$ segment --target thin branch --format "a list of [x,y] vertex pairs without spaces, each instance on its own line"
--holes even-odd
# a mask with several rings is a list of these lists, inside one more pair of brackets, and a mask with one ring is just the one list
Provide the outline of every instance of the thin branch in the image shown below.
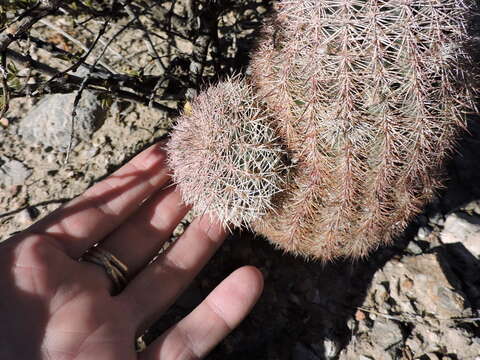
[[163,84],[167,79],[166,77],[161,77],[163,78],[159,78],[153,89],[151,94],[149,98],[149,102],[148,105],[151,109],[153,107],[154,99],[158,90],[159,89],[160,89]]
[[[94,90],[107,91],[119,98],[131,101],[148,106],[150,103],[153,108],[164,111],[171,115],[179,114],[177,110],[157,102],[150,102],[151,90],[162,77],[155,76],[149,77],[144,77],[143,82],[134,76],[104,74],[95,72],[91,76],[88,81],[88,88]],[[83,78],[69,74],[63,76],[45,86],[42,84],[30,84],[28,90],[32,96],[39,96],[52,93],[71,93],[78,90],[83,82]],[[24,65],[28,65],[37,71],[50,76],[57,74],[59,70],[34,60],[29,56],[22,55],[12,50],[8,49],[7,56]],[[18,91],[11,93],[11,98],[25,97],[27,93]],[[142,92],[139,94],[121,89],[122,87],[129,88],[136,92]]]
[[59,72],[58,70],[46,64],[39,62],[35,60],[29,55],[23,55],[11,49],[6,49],[6,56],[11,58],[17,62],[25,66],[30,66],[43,73],[43,74],[52,76]]
[[[80,27],[87,32],[92,35],[94,35],[94,32],[88,28],[85,24],[93,20],[99,16],[96,15],[92,15],[91,17],[87,19],[80,22],[79,22],[74,18],[73,20],[75,24],[76,27]],[[111,46],[109,48],[108,46],[108,51],[113,55],[120,59],[125,60],[125,57],[121,55],[119,51],[115,49],[114,48],[113,50]],[[60,8],[60,11],[67,15],[70,13],[63,8]],[[103,38],[99,40],[102,44],[102,45],[106,46],[106,42]],[[129,65],[133,65],[130,61],[129,63],[128,61]],[[111,25],[115,25],[113,22]],[[111,72],[114,73],[113,69]]]
[[39,49],[42,49],[50,54],[55,57],[62,57],[68,59],[72,61],[80,59],[79,58],[79,56],[73,54],[60,48],[54,44],[49,42],[47,42],[34,36],[30,34],[28,38],[31,42],[35,44]]
[[[98,41],[103,35],[106,31],[109,21],[107,20],[104,24],[102,28],[100,30],[90,48],[86,50],[85,54],[75,63],[63,71],[58,73],[46,82],[45,85],[47,85],[52,81],[72,71],[76,71],[82,64],[86,63],[87,58],[88,58],[96,46],[98,42]],[[94,69],[98,61],[98,59],[94,63],[93,67]],[[92,68],[88,71],[91,72]]]
[[[87,73],[80,86],[75,97],[72,110],[71,119],[71,129],[69,143],[65,159],[65,163],[67,163],[72,149],[73,143],[75,125],[75,121],[77,113],[77,107],[80,100],[83,92],[86,87],[91,76],[92,72],[96,67],[97,63],[99,63],[101,58],[105,52],[106,48],[105,46],[100,55],[96,59],[94,63]],[[100,30],[95,40],[85,56],[84,55],[82,63],[86,60],[95,47],[99,39],[102,37],[106,30],[109,22],[108,18],[104,23],[103,27]],[[74,69],[77,64],[76,64],[69,68]],[[78,62],[78,67],[80,64]]]
[[113,19],[119,19],[124,17],[123,9],[119,6],[109,7],[104,10],[98,10],[91,7],[86,6],[82,1],[74,1],[75,5],[77,5],[78,9],[74,9],[70,7],[65,7],[65,12],[74,17],[78,17],[82,15],[88,15],[92,17],[92,18],[105,17],[107,16]]
[[10,90],[7,81],[8,74],[6,56],[8,48],[13,42],[19,39],[27,33],[36,22],[42,19],[41,18],[58,9],[60,2],[59,0],[52,0],[48,1],[42,1],[34,7],[26,11],[19,16],[18,20],[8,26],[0,35],[0,54],[1,60],[0,64],[2,95],[3,104],[1,104],[0,115],[0,119],[7,112],[9,108]]
[[45,19],[40,19],[40,21],[39,22],[43,24],[49,28],[57,32],[77,46],[81,48],[82,50],[86,52],[88,51],[88,47],[84,45],[81,41],[78,40],[62,29],[49,21]]
[[[39,21],[52,29],[56,31],[76,45],[80,47],[85,53],[79,61],[74,65],[72,65],[71,69],[76,69],[79,65],[77,64],[83,62],[87,59],[94,47],[95,46],[90,46],[90,48],[86,47],[83,43],[76,39],[72,36],[59,27],[48,21],[44,19],[42,19]],[[104,34],[106,31],[106,27],[105,24],[99,33],[94,41],[95,45]],[[116,73],[109,65],[103,62],[99,62],[103,67],[112,73]]]
[[19,39],[29,31],[33,25],[44,17],[58,9],[60,5],[60,0],[51,0],[49,1],[41,1],[39,5],[23,14],[18,21],[12,24],[0,34],[0,53],[4,53],[10,44]]
[[85,90],[89,78],[89,74],[87,74],[87,75],[84,79],[78,90],[74,100],[73,105],[71,116],[71,128],[69,142],[67,150],[65,159],[64,164],[67,164],[68,162],[73,145],[74,132],[75,128],[75,121],[77,114],[77,107],[78,105],[84,90]]
[[120,2],[125,8],[130,17],[134,19],[142,30],[144,34],[148,50],[150,51],[158,66],[163,74],[166,70],[165,65],[162,63],[161,58],[157,51],[153,42],[147,30],[143,24],[139,17],[131,7],[126,1],[120,0]]
[[[161,74],[165,74],[166,70],[165,66],[161,60],[161,57],[156,49],[154,44],[151,38],[149,33],[140,19],[138,15],[131,7],[127,2],[121,0],[120,2],[125,8],[130,17],[135,20],[142,30],[145,37],[145,41],[147,48],[154,59],[157,66]],[[165,78],[159,78],[153,89],[149,99],[149,107],[150,107],[158,90],[166,80]]]
[[0,112],[0,120],[5,114],[9,108],[10,92],[7,81],[8,81],[8,71],[6,67],[6,57],[2,56],[0,67],[1,86],[2,88],[2,100]]

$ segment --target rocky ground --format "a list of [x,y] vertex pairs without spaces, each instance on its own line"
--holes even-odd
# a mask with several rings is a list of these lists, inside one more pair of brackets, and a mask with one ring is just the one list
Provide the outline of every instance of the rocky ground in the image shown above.
[[[246,321],[209,355],[211,359],[285,359],[304,360],[331,359],[480,360],[480,162],[480,119],[472,119],[468,132],[459,142],[459,149],[447,166],[448,180],[439,195],[392,246],[380,249],[367,259],[353,263],[341,262],[325,265],[296,258],[276,250],[264,240],[248,233],[235,232],[173,308],[146,336],[150,339],[191,310],[225,276],[239,266],[250,264],[260,267],[265,277],[265,291],[260,301]],[[24,228],[106,176],[143,148],[166,134],[173,118],[146,106],[116,102],[107,110],[94,93],[86,92],[78,109],[73,150],[66,159],[70,136],[69,110],[73,101],[72,95],[50,95],[42,99],[15,99],[9,112],[0,122],[0,239]],[[230,46],[230,62],[248,43],[239,41],[235,49]],[[187,54],[196,44],[185,42],[180,45]],[[222,23],[232,27],[234,16],[229,14]]]

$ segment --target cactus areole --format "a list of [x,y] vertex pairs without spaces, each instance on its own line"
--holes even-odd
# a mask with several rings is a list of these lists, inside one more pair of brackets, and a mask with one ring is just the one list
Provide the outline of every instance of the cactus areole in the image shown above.
[[247,226],[288,252],[325,261],[345,257],[361,257],[401,233],[411,219],[429,201],[440,184],[442,166],[451,151],[468,114],[476,111],[480,73],[475,54],[479,47],[478,34],[474,33],[475,18],[480,18],[475,0],[285,0],[276,2],[275,12],[263,27],[261,37],[251,56],[251,74],[247,77],[234,77],[204,91],[192,103],[192,110],[180,117],[168,146],[169,156],[174,178],[187,202],[200,214],[208,213],[218,218],[226,225]]

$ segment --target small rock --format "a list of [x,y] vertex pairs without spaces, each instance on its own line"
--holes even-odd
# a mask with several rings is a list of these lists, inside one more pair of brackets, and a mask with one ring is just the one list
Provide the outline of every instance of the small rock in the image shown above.
[[412,354],[418,354],[422,352],[421,349],[423,343],[422,340],[415,336],[414,337],[410,336],[406,339],[405,344],[406,348],[408,348],[408,351]]
[[384,284],[377,284],[373,292],[374,296],[375,303],[381,305],[385,303],[385,302],[389,297],[388,289],[386,288]]
[[480,215],[480,200],[475,200],[470,202],[464,206],[463,207],[465,210],[466,211],[470,213],[474,213],[478,215]]
[[[405,302],[408,299],[414,302],[417,309],[421,313],[429,313],[438,318],[450,318],[463,316],[464,306],[464,297],[454,288],[461,287],[459,283],[450,283],[458,280],[450,273],[448,278],[445,273],[446,269],[442,267],[439,260],[435,254],[427,254],[419,256],[403,257],[402,262],[404,269],[396,268],[396,274],[390,274],[391,278],[396,277],[402,291],[398,300],[396,299],[397,303]],[[409,285],[403,288],[401,282],[406,281],[403,279],[408,279]]]
[[[367,313],[358,309],[353,316],[357,321],[352,329],[352,341],[339,353],[339,360],[362,359],[375,359],[390,360],[399,359],[399,354],[408,348],[410,355],[409,359],[422,359],[428,353],[456,354],[458,359],[474,359],[475,354],[480,354],[480,343],[475,343],[475,336],[469,329],[455,328],[458,324],[452,319],[472,317],[471,305],[462,290],[462,284],[452,269],[445,252],[440,251],[433,253],[425,253],[414,256],[403,256],[389,260],[374,275],[364,303],[360,305],[362,309],[372,309]],[[367,315],[371,320],[362,321]]]
[[0,157],[0,186],[5,187],[10,187],[24,184],[25,180],[31,175],[32,171],[26,167],[23,163],[17,160],[4,157]]
[[26,226],[24,225],[29,225],[31,224],[33,220],[30,214],[27,209],[25,209],[16,214],[15,218],[17,222],[21,225]]
[[402,342],[403,338],[402,331],[400,327],[396,322],[387,320],[380,316],[374,323],[372,330],[372,338],[375,343],[383,349],[387,349],[393,346]]
[[422,254],[423,251],[421,247],[414,241],[410,241],[407,246],[406,250],[410,253],[414,255],[418,255]]
[[364,312],[360,310],[357,310],[355,313],[355,320],[360,321],[362,321],[366,319],[366,316]]
[[185,40],[179,37],[175,37],[176,48],[181,52],[185,54],[192,54],[193,52],[193,46],[192,42]]
[[412,289],[414,285],[414,284],[413,280],[407,277],[400,282],[400,285],[403,291],[408,291]]
[[417,238],[420,240],[426,240],[430,233],[431,233],[432,229],[427,225],[428,226],[423,226],[419,228],[417,235]]
[[338,348],[337,344],[333,340],[326,338],[323,343],[324,347],[324,358],[328,360],[328,359],[332,359],[335,358],[338,352]]
[[455,243],[459,242],[463,244],[467,250],[468,250],[475,256],[480,257],[480,216],[476,215],[471,215],[461,212],[456,213],[453,213],[447,216],[444,228],[440,235],[440,237],[443,243]]
[[[67,151],[70,142],[71,128],[71,124],[73,104],[76,94],[55,94],[46,96],[20,121],[18,133],[23,136],[26,142],[37,144],[41,144],[46,147],[50,146],[60,151]],[[73,143],[74,146],[80,141],[86,141],[90,139],[92,135],[104,122],[107,114],[106,110],[102,108],[101,104],[96,94],[90,91],[84,91],[76,109],[75,125]]]
[[354,331],[354,330],[357,326],[356,319],[350,318],[348,319],[346,324],[348,329],[352,331]]
[[437,212],[435,213],[429,217],[429,222],[430,224],[440,226],[444,226],[445,220],[444,215],[439,212]]

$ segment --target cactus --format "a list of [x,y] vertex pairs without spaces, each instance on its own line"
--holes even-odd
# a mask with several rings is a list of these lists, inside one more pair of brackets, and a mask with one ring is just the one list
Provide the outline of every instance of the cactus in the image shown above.
[[284,161],[285,155],[274,131],[270,126],[271,119],[256,97],[251,85],[238,78],[232,78],[208,89],[194,100],[190,110],[179,119],[168,145],[170,167],[175,169],[174,180],[179,186],[185,202],[193,205],[193,210],[198,214],[208,213],[217,217],[227,226],[247,226],[273,210],[272,199],[283,187],[286,168]]
[[[452,149],[459,132],[465,125],[465,113],[474,111],[480,71],[473,57],[474,37],[470,32],[473,14],[477,10],[475,0],[346,0],[284,0],[276,3],[277,12],[264,27],[261,40],[252,55],[252,75],[244,82],[253,84],[252,93],[236,94],[252,97],[240,106],[242,115],[217,121],[227,128],[240,129],[236,121],[250,121],[243,108],[247,103],[255,108],[254,117],[268,118],[269,126],[278,137],[279,148],[285,149],[291,165],[287,174],[282,166],[277,177],[268,170],[270,178],[275,178],[275,190],[268,188],[260,197],[270,199],[260,212],[254,204],[253,215],[241,216],[237,207],[231,217],[225,207],[212,211],[226,221],[239,218],[279,247],[293,253],[326,261],[341,257],[361,257],[380,245],[387,243],[404,229],[411,218],[421,210],[441,184],[442,165]],[[229,87],[224,83],[210,94],[208,106],[202,97],[195,116],[183,116],[179,128],[190,128],[191,138],[204,126],[209,127],[214,102],[219,109],[232,106],[223,102],[222,88]],[[172,161],[173,168],[186,200],[196,202],[195,196],[206,190],[181,185],[192,181],[193,173],[186,177],[177,175],[182,165],[177,161]],[[170,155],[179,160],[178,151],[187,160],[191,148],[188,139]],[[211,178],[198,180],[208,190],[223,185],[211,185],[218,180],[210,173]],[[216,158],[216,166],[231,166],[234,162],[229,155],[223,160]],[[241,205],[248,215],[251,204],[241,200]],[[202,199],[200,208],[207,212],[211,210]],[[172,143],[179,137],[173,134]],[[221,204],[220,197],[213,203]],[[229,110],[223,116],[232,116]]]

